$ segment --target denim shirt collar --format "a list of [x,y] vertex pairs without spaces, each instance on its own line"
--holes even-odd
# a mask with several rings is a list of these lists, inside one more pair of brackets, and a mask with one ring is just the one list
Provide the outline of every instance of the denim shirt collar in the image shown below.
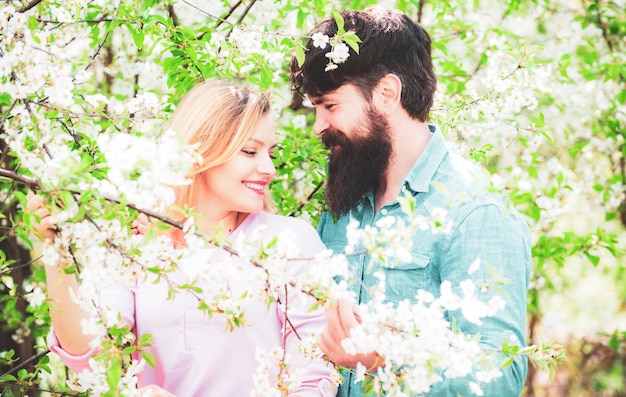
[[436,125],[428,124],[429,128],[433,134],[427,145],[405,178],[404,186],[410,190],[414,194],[428,191],[435,173],[448,152],[446,143],[440,129]]
[[[435,173],[448,152],[447,144],[438,126],[432,124],[428,124],[429,129],[433,134],[427,145],[407,175],[403,186],[409,190],[414,195],[421,192],[428,192],[430,186]],[[374,208],[374,192],[371,190],[365,194],[356,208],[359,212],[363,210],[363,205],[367,202],[371,208]]]

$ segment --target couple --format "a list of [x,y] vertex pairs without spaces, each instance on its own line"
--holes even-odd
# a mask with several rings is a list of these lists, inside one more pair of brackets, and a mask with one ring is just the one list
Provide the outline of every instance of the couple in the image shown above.
[[[286,228],[294,231],[303,258],[312,258],[325,247],[342,254],[347,244],[346,227],[353,219],[368,226],[387,216],[405,217],[396,198],[408,192],[415,198],[418,215],[429,216],[434,208],[446,208],[452,227],[448,234],[415,230],[411,261],[393,268],[365,269],[366,254],[350,256],[351,268],[359,282],[352,286],[359,304],[369,301],[368,287],[376,283],[374,271],[383,269],[386,276],[386,296],[390,301],[413,300],[419,288],[438,296],[441,283],[448,279],[454,286],[467,277],[468,266],[478,258],[510,282],[503,287],[506,308],[479,327],[457,316],[456,327],[469,334],[480,334],[482,344],[496,349],[504,343],[525,345],[526,296],[531,262],[529,234],[525,220],[499,197],[485,193],[476,182],[480,174],[472,164],[448,151],[440,130],[426,123],[437,84],[432,65],[429,34],[404,14],[393,10],[374,8],[363,11],[343,11],[346,32],[352,29],[362,41],[359,55],[353,54],[335,69],[325,71],[328,61],[324,51],[309,40],[304,64],[293,63],[291,80],[295,90],[308,96],[317,111],[313,131],[330,150],[326,199],[329,210],[322,215],[317,232],[303,221],[264,212],[272,207],[267,187],[276,172],[271,159],[277,143],[267,97],[239,85],[221,82],[205,82],[192,89],[177,107],[169,126],[183,135],[187,143],[197,144],[204,163],[194,172],[192,184],[177,193],[176,205],[194,208],[202,217],[197,226],[205,235],[212,236],[217,226],[230,234],[231,240],[264,224],[264,238],[268,241]],[[157,366],[144,368],[139,387],[152,396],[248,396],[252,388],[256,349],[279,345],[295,358],[294,365],[302,371],[302,383],[290,396],[334,396],[337,392],[332,368],[325,360],[311,361],[298,355],[298,338],[317,332],[320,349],[334,363],[351,369],[360,363],[374,372],[385,360],[376,354],[349,356],[340,343],[357,323],[352,302],[340,301],[327,305],[323,311],[309,312],[310,299],[290,299],[289,327],[284,327],[287,320],[279,307],[268,310],[252,300],[243,303],[247,320],[254,327],[240,327],[229,333],[197,311],[187,312],[184,293],[165,301],[164,285],[146,283],[134,291],[115,293],[108,301],[139,334],[152,333]],[[95,351],[78,325],[86,314],[72,301],[69,291],[77,280],[47,265],[49,297],[58,309],[50,310],[54,329],[49,338],[50,347],[76,372],[88,367],[88,359]],[[519,396],[524,382],[528,363],[520,359],[501,371],[503,375],[483,387],[486,396]],[[447,396],[470,395],[469,378],[439,381],[428,395]],[[30,196],[29,210],[42,218],[38,228],[44,238],[54,239],[54,226],[39,196]],[[348,370],[339,386],[339,396],[362,396],[364,392]],[[327,17],[311,31],[332,37],[337,31],[335,20]],[[490,278],[485,265],[481,269],[475,277]],[[194,266],[201,266],[203,258],[195,258]],[[304,260],[294,266],[311,265]]]

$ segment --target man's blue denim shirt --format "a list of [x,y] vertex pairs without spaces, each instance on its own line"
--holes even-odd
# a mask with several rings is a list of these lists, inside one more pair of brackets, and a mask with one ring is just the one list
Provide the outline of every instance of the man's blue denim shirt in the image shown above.
[[[462,296],[458,283],[470,278],[478,285],[493,281],[488,266],[507,281],[500,296],[506,301],[506,307],[493,317],[484,318],[481,327],[469,322],[459,312],[448,313],[448,320],[454,317],[458,328],[468,334],[480,334],[481,343],[485,349],[500,349],[505,339],[511,344],[525,345],[527,295],[531,266],[531,243],[527,223],[517,211],[499,195],[487,192],[488,180],[477,165],[449,151],[439,128],[430,125],[433,136],[405,179],[403,189],[411,193],[416,201],[416,214],[429,218],[438,207],[448,211],[445,221],[452,222],[450,233],[434,233],[430,230],[414,230],[411,262],[396,264],[392,267],[385,267],[379,263],[372,264],[368,254],[349,256],[350,264],[359,281],[352,285],[360,303],[370,301],[368,289],[378,281],[372,274],[383,267],[386,278],[386,297],[388,301],[414,300],[419,288],[438,296],[442,280],[451,281],[455,293]],[[372,225],[386,216],[407,217],[396,200],[374,212],[374,197],[371,191],[363,198],[358,206],[335,222],[329,213],[323,213],[318,226],[318,231],[324,243],[337,254],[343,253],[347,243],[346,228],[352,219],[358,220],[361,226]],[[512,365],[502,370],[503,376],[483,385],[484,396],[520,396],[527,371],[527,359],[516,359]],[[471,396],[468,384],[474,374],[468,377],[444,380],[435,384],[427,396]],[[355,384],[349,372],[343,372],[345,378],[338,395],[344,397],[362,397],[363,392],[359,384]],[[478,257],[482,263],[479,270],[470,276],[468,272],[469,267]],[[355,247],[354,252],[362,251],[362,247]],[[494,295],[485,294],[485,300]]]

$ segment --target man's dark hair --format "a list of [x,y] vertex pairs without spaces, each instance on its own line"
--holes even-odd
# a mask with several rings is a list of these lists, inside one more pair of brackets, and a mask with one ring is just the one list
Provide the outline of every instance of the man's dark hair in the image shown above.
[[[329,60],[325,55],[329,50],[328,44],[323,50],[314,46],[311,38],[306,46],[304,63],[300,66],[294,56],[292,62],[292,88],[303,95],[319,96],[333,91],[347,83],[355,85],[367,101],[372,98],[372,91],[384,75],[392,73],[399,77],[402,83],[401,104],[411,117],[426,122],[432,104],[437,82],[433,69],[431,55],[431,39],[426,31],[406,15],[396,10],[373,7],[362,11],[346,10],[341,13],[344,20],[344,31],[353,30],[362,41],[359,45],[359,55],[350,48],[350,55],[345,63],[338,64],[338,68],[328,71],[324,71]],[[325,34],[331,38],[337,33],[338,28],[334,18],[329,17],[322,20],[311,30],[310,35],[319,32]]]

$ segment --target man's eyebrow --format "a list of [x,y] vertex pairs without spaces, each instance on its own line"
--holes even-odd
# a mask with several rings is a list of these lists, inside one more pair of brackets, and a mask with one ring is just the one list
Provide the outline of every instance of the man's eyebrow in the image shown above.
[[314,97],[309,97],[309,99],[313,105],[318,105],[327,101],[328,101],[328,96],[326,95],[320,95],[322,96]]

